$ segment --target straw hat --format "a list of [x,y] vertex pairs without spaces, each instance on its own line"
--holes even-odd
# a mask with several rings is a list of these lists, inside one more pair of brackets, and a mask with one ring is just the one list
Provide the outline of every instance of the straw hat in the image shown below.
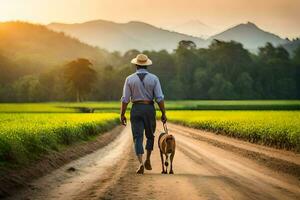
[[149,59],[147,55],[143,54],[139,54],[135,57],[137,58],[132,59],[131,62],[133,64],[139,65],[142,66],[147,66],[152,65],[152,61]]

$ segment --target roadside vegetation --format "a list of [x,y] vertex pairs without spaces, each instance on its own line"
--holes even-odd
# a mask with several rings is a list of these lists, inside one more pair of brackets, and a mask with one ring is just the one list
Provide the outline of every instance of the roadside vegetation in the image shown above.
[[63,106],[65,104],[59,103],[1,103],[0,106],[0,113],[66,113],[75,112],[75,109]]
[[[119,124],[119,110],[120,102],[116,101],[108,101],[106,102],[95,102],[73,103],[62,102],[44,103],[10,103],[0,104],[0,164],[23,164],[40,157],[40,155],[58,151],[66,146],[70,145],[83,140],[88,140],[99,133],[102,133],[110,129]],[[203,129],[246,140],[276,147],[296,150],[300,152],[300,101],[285,101],[281,100],[271,101],[267,100],[263,101],[197,101],[167,101],[167,114],[169,121],[196,128]],[[91,114],[83,113],[91,111],[96,113]]]
[[57,151],[66,146],[82,140],[88,140],[98,134],[109,130],[118,124],[118,115],[114,113],[81,114],[75,113],[36,114],[30,113],[14,114],[2,113],[0,116],[0,164],[24,164],[37,158],[41,155],[53,151]]
[[[172,101],[166,100],[166,106],[167,110],[300,110],[300,100],[242,100],[238,101],[236,100],[232,101],[224,100],[206,100]],[[62,113],[77,112],[81,112],[80,108],[91,108],[95,112],[119,112],[120,105],[120,101],[106,101],[102,102],[94,102],[70,103],[66,102],[48,103],[0,103],[0,113]],[[129,104],[129,108],[132,106]]]
[[264,144],[279,148],[291,149],[300,152],[300,111],[168,111],[168,117],[169,121],[195,128],[211,131],[228,136],[243,139],[251,142]]

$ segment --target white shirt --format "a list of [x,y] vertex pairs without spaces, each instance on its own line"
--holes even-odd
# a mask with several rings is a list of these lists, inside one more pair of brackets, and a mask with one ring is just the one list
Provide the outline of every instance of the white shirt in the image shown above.
[[[126,78],[125,83],[123,89],[123,95],[121,99],[121,101],[125,103],[129,103],[131,99],[132,102],[144,100],[148,101],[152,101],[154,100],[158,103],[164,99],[164,97],[158,77],[151,73],[150,73],[145,69],[138,69],[136,72],[130,75]],[[141,81],[138,75],[139,73],[146,74],[143,80],[144,81]]]

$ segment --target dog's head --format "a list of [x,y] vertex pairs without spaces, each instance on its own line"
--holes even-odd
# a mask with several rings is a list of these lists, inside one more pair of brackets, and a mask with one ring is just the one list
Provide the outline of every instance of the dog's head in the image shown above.
[[166,144],[166,152],[169,153],[173,152],[175,149],[175,139],[173,135],[168,135],[165,140]]

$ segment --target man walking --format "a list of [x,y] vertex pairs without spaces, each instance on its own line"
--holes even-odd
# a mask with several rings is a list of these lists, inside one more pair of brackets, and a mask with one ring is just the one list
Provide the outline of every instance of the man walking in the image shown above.
[[[130,119],[134,143],[135,152],[137,156],[138,160],[140,164],[136,172],[136,173],[140,174],[144,174],[144,168],[148,170],[152,170],[150,158],[153,149],[154,143],[154,135],[156,127],[156,114],[154,104],[154,100],[156,101],[160,109],[162,114],[161,120],[164,124],[167,120],[165,110],[164,101],[164,97],[159,80],[155,75],[148,72],[147,69],[148,66],[152,65],[152,61],[144,54],[139,54],[136,58],[132,59],[131,63],[136,65],[136,72],[132,74],[126,78],[123,90],[123,95],[121,99],[122,103],[121,108],[121,115],[120,119],[122,124],[126,126],[126,119],[125,114],[128,103],[131,101],[133,104],[130,115]],[[143,161],[143,157],[144,151],[143,146],[144,130],[147,139],[146,144],[147,155],[144,164]]]

